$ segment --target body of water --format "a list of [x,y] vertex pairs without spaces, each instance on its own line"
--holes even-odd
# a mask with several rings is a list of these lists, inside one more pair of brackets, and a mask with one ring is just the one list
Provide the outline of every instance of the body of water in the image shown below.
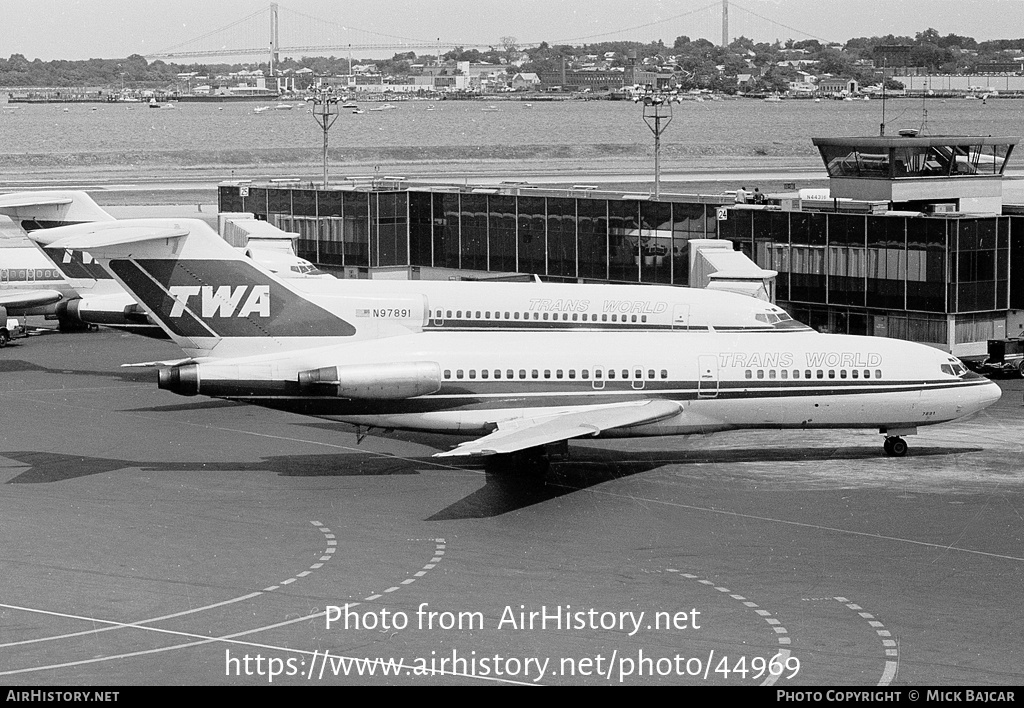
[[[173,108],[150,109],[144,104],[0,104],[0,171],[62,167],[318,165],[322,149],[323,133],[304,103],[291,110],[254,111],[254,104],[179,103]],[[448,160],[584,160],[647,159],[653,152],[653,135],[643,119],[643,106],[628,102],[595,101],[523,102],[447,101],[401,101],[388,110],[370,110],[382,104],[365,104],[360,115],[343,108],[330,133],[331,160],[356,163],[442,162]],[[668,165],[674,160],[706,160],[712,168],[716,158],[793,158],[817,161],[812,136],[878,135],[883,101],[786,100],[773,103],[750,99],[678,103],[662,136],[662,156]],[[896,99],[885,103],[888,136],[903,128],[923,128],[925,134],[988,135],[1020,135],[1024,129],[1024,100]]]

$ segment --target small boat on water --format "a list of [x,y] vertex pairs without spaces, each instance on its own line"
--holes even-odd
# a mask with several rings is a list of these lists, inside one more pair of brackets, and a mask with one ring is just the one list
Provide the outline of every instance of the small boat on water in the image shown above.
[[258,106],[253,109],[253,113],[256,114],[262,113],[266,111],[271,107],[267,106]]
[[149,108],[160,108],[160,106],[155,97],[149,99],[148,104]]
[[481,111],[486,112],[498,112],[499,108],[493,105],[489,105],[486,107],[481,109]]
[[365,113],[365,110],[358,108],[357,108],[353,110],[352,111],[353,114],[361,114]]
[[782,98],[778,94],[774,94],[763,99],[765,103],[766,102],[781,102]]
[[379,111],[392,110],[397,108],[396,106],[389,104],[384,104],[384,105],[376,107],[370,109],[370,111]]
[[280,103],[275,106],[275,110],[291,110],[295,107],[291,104],[287,103]]

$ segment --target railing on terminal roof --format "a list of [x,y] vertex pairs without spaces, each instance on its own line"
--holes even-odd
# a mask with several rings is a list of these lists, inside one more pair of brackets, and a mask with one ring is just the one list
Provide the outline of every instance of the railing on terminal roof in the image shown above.
[[[447,193],[478,194],[490,194],[508,196],[548,196],[593,199],[656,201],[653,192],[647,192],[600,189],[597,185],[577,184],[566,187],[536,184],[525,181],[503,181],[499,183],[458,183],[440,184],[410,180],[405,177],[365,175],[340,178],[339,182],[330,185],[326,191],[358,191],[389,192],[414,190]],[[232,180],[221,182],[219,186],[242,186],[256,188],[323,191],[322,185],[309,179],[293,178],[271,178],[264,182],[253,180]],[[732,205],[735,198],[730,194],[671,193],[662,191],[659,201]]]

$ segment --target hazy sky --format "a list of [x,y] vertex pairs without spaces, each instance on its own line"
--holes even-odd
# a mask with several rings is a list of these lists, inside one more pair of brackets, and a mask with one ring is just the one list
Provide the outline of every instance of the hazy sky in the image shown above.
[[[294,47],[296,27],[313,26],[304,16],[322,18],[351,27],[392,36],[437,41],[447,51],[455,42],[499,44],[500,37],[510,35],[522,42],[574,40],[587,37],[590,42],[630,38],[647,41],[660,38],[670,45],[678,35],[707,36],[718,44],[721,36],[720,0],[289,0],[279,3],[282,45]],[[269,45],[269,12],[245,22],[238,22],[270,6],[261,0],[6,0],[0,3],[0,58],[19,52],[31,60],[113,58],[158,52],[236,23],[234,41]],[[911,36],[932,26],[943,35],[954,33],[981,39],[1024,38],[1024,0],[730,0],[730,37],[742,34],[758,41],[816,38],[842,42],[852,37],[892,34]],[[370,34],[357,34],[347,41],[367,43],[373,41]],[[215,32],[204,49],[228,35]],[[317,43],[312,30],[302,30],[310,44]],[[364,51],[361,56],[388,55]]]

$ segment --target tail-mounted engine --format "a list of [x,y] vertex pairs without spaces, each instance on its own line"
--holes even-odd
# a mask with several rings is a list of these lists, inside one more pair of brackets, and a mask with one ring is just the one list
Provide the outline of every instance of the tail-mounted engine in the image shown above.
[[439,364],[432,362],[412,362],[371,365],[331,366],[301,372],[297,375],[300,389],[313,393],[320,393],[344,398],[363,399],[404,399],[434,393],[441,389],[441,370]]
[[302,395],[358,399],[397,400],[435,393],[441,388],[441,368],[436,362],[417,362],[370,365],[347,365],[323,367],[299,372],[295,380],[282,380],[270,363],[208,363],[188,363],[161,368],[158,372],[158,388],[187,396],[201,394],[215,397],[234,398]]

